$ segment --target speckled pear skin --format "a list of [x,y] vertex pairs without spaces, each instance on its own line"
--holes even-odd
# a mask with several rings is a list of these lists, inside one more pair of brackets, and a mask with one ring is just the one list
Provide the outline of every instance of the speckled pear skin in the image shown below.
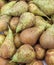
[[11,9],[16,2],[17,1],[12,1],[4,5],[1,9],[1,15],[10,15],[10,12],[12,12]]
[[25,12],[29,11],[28,10],[28,4],[24,1],[20,1],[18,2],[11,8],[12,12],[10,14],[13,16],[19,16]]
[[35,18],[34,14],[33,14],[29,12],[26,12],[22,14],[20,18],[19,23],[16,29],[16,32],[20,32],[21,31],[34,25],[35,24],[35,20],[34,22]]
[[34,50],[30,45],[26,44],[24,45],[23,45],[20,47],[12,58],[13,63],[14,62],[23,63],[30,63],[35,57],[35,51]]
[[0,17],[0,32],[2,32],[8,29],[8,24],[11,18],[11,16],[3,15],[1,16]]
[[35,21],[35,26],[41,26],[45,27],[46,30],[48,28],[52,25],[50,24],[47,22],[45,21],[47,20],[43,20],[45,19],[40,16],[36,16]]
[[51,15],[54,14],[54,0],[32,0],[43,12],[47,15]]
[[15,16],[19,16],[23,13],[27,11],[28,11],[28,4],[24,1],[20,1],[16,3],[16,1],[12,1],[2,7],[1,10],[1,15],[5,15],[3,14],[8,15]]
[[4,58],[11,58],[11,57],[14,53],[15,52],[15,48],[13,40],[13,34],[10,28],[9,29],[8,33],[1,47],[0,48],[0,56]]
[[46,49],[50,49],[54,48],[54,24],[50,27],[44,32],[43,33],[40,38],[40,43],[42,47]]
[[29,11],[32,13],[36,15],[43,16],[49,19],[49,17],[41,10],[40,9],[38,6],[33,3],[29,3]]

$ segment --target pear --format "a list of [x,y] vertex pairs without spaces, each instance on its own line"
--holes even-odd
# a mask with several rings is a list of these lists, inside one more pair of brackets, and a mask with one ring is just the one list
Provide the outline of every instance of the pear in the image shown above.
[[11,9],[11,13],[9,13],[13,16],[19,16],[25,12],[29,11],[28,10],[28,4],[24,1],[20,1],[16,3]]
[[45,58],[47,65],[54,65],[54,49],[51,49],[47,50]]
[[3,43],[0,48],[0,56],[4,58],[11,58],[11,57],[15,52],[15,46],[13,40],[13,34],[10,28],[9,29],[8,33]]
[[1,9],[1,15],[10,15],[11,9],[16,2],[17,1],[12,1],[10,2],[5,4]]
[[8,60],[1,57],[0,58],[0,65],[7,65],[8,61]]
[[20,35],[20,39],[23,44],[29,44],[33,46],[34,45],[35,45],[40,36],[44,30],[45,28],[41,26],[37,27],[34,27],[23,30]]
[[54,22],[54,15],[52,15],[51,17],[53,24]]
[[50,20],[48,16],[37,7],[38,6],[33,3],[30,3],[29,6],[29,11],[34,14],[37,15],[43,16],[48,18]]
[[26,13],[23,13],[20,17],[19,23],[16,29],[16,33],[17,32],[23,31],[22,30],[30,27],[34,25],[35,24],[35,20],[34,22],[35,18],[34,14],[33,14],[29,12],[24,12]]
[[42,61],[38,60],[34,60],[30,63],[25,65],[44,65]]
[[54,0],[32,0],[43,12],[47,15],[51,15],[54,14]]
[[0,48],[3,43],[5,39],[5,36],[2,34],[0,34]]
[[20,47],[12,58],[13,63],[14,62],[23,63],[28,63],[32,62],[35,57],[35,51],[34,50],[30,45],[26,44],[24,45],[23,45]]
[[8,29],[8,24],[11,18],[11,16],[3,15],[1,16],[0,17],[0,32],[2,32]]
[[40,46],[42,45],[38,44],[36,45],[35,46],[36,58],[40,60],[44,58],[45,54],[45,49]]
[[2,8],[5,4],[5,0],[0,0],[0,8]]
[[19,22],[19,18],[17,17],[13,17],[10,22],[10,26],[13,31],[15,32],[17,26]]
[[35,22],[35,26],[44,26],[46,29],[50,27],[52,25],[48,23],[45,19],[40,16],[36,16]]
[[15,34],[14,41],[16,48],[19,48],[22,44],[20,40],[20,34],[18,33],[19,34]]
[[46,49],[50,49],[54,48],[54,24],[45,31],[43,33],[40,38],[40,43],[42,47]]
[[36,27],[29,28],[22,31],[20,35],[20,39],[22,43],[33,45],[36,44],[36,43],[40,36],[46,28],[51,26],[51,25],[47,23],[48,24],[46,24],[44,19],[42,17],[38,16],[36,16],[35,25]]

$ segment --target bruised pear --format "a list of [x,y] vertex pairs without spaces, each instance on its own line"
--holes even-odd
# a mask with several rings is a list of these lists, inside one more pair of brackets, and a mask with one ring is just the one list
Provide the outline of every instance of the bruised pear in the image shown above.
[[29,63],[33,61],[35,57],[35,51],[34,50],[30,45],[26,44],[24,45],[23,45],[20,47],[12,58],[13,63],[14,62],[23,63]]
[[15,31],[17,26],[19,22],[19,18],[17,17],[13,17],[10,22],[10,26],[13,31]]
[[11,57],[14,53],[15,52],[15,48],[13,40],[13,34],[10,28],[9,29],[8,33],[3,43],[0,48],[0,56],[4,58],[11,58]]
[[5,0],[0,0],[0,8],[5,5]]
[[3,43],[5,39],[5,36],[2,34],[0,34],[0,48]]
[[44,19],[42,17],[38,16],[36,16],[35,25],[36,27],[29,28],[22,31],[20,35],[20,39],[22,43],[33,45],[35,44],[42,33],[45,29],[51,26],[51,25],[47,23],[48,24],[46,24]]
[[54,14],[54,0],[32,0],[43,12],[47,15],[51,15]]
[[35,20],[35,17],[32,13],[28,12],[24,12],[26,13],[23,13],[20,17],[19,23],[16,29],[16,32],[20,32],[22,30],[30,27],[34,25],[35,23],[34,18]]
[[16,48],[20,47],[22,44],[20,40],[20,34],[16,34],[14,38],[14,41]]
[[35,45],[35,46],[36,58],[39,59],[43,59],[45,55],[45,49],[42,48],[40,44],[39,44]]
[[47,65],[54,65],[54,49],[49,49],[46,53],[46,57],[45,58]]
[[46,31],[44,31],[40,38],[40,43],[42,47],[46,49],[50,49],[54,48],[54,23],[53,25],[49,27]]
[[0,65],[7,65],[8,61],[8,60],[1,57],[0,58]]
[[8,26],[8,22],[10,21],[11,16],[3,15],[1,16],[0,17],[0,32],[2,32],[6,30],[7,30]]
[[30,63],[25,65],[44,65],[42,61],[37,60],[34,60]]
[[4,5],[1,9],[1,15],[10,15],[11,9],[16,2],[17,1],[12,1]]

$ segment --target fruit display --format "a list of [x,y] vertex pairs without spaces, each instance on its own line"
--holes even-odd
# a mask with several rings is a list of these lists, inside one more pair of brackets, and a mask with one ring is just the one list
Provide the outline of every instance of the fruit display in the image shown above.
[[0,0],[0,65],[54,65],[54,0]]

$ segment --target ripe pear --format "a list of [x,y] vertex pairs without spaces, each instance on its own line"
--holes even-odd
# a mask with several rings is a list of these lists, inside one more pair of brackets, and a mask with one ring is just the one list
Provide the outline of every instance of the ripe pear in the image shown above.
[[0,48],[3,43],[5,39],[5,36],[2,34],[0,34]]
[[42,11],[37,7],[38,6],[33,3],[30,3],[29,6],[29,11],[34,14],[37,15],[43,16],[48,18],[50,20],[48,16]]
[[51,15],[54,14],[54,0],[32,0],[43,12],[47,15]]
[[51,26],[51,25],[47,23],[48,24],[46,24],[44,19],[42,17],[38,16],[36,16],[35,25],[36,27],[29,28],[22,31],[20,35],[20,39],[22,43],[33,45],[36,44],[37,41],[42,33],[46,28]]
[[11,18],[11,16],[3,15],[1,16],[0,17],[0,32],[2,32],[8,29],[8,24]]
[[48,65],[54,65],[54,49],[50,49],[48,50],[47,50],[45,59],[47,64]]
[[25,65],[44,65],[42,61],[37,60],[34,60],[30,63]]
[[10,22],[10,26],[13,31],[15,32],[17,26],[19,22],[19,18],[17,17],[13,17]]
[[23,13],[20,17],[19,23],[16,29],[16,33],[17,32],[23,31],[22,30],[30,27],[34,25],[35,24],[35,20],[34,22],[35,18],[34,14],[33,14],[29,12],[24,12],[26,13]]
[[8,60],[1,57],[0,58],[0,65],[7,65],[8,61]]
[[46,29],[50,27],[52,25],[48,23],[44,18],[40,16],[36,16],[35,21],[35,26],[44,26],[45,28]]
[[11,58],[11,57],[15,52],[15,46],[13,40],[13,34],[11,29],[9,28],[8,34],[7,35],[3,43],[0,48],[0,56],[4,58]]
[[24,45],[23,45],[20,47],[12,58],[13,63],[14,62],[21,63],[29,63],[33,61],[35,57],[35,52],[33,48],[31,48],[33,47],[27,44],[26,44]]
[[11,9],[12,10],[10,14],[10,15],[15,16],[19,16],[25,12],[29,11],[28,10],[28,4],[24,1],[20,1],[16,3]]
[[10,15],[11,9],[16,2],[17,1],[12,1],[10,2],[5,4],[1,9],[1,15]]
[[42,47],[46,49],[50,49],[54,48],[54,23],[53,25],[49,27],[46,31],[44,31],[40,38],[40,43]]
[[22,44],[20,40],[20,34],[19,33],[15,35],[14,40],[14,41],[16,48],[19,48]]
[[45,54],[45,49],[40,46],[42,45],[38,44],[36,45],[35,46],[36,58],[40,60],[44,58]]

